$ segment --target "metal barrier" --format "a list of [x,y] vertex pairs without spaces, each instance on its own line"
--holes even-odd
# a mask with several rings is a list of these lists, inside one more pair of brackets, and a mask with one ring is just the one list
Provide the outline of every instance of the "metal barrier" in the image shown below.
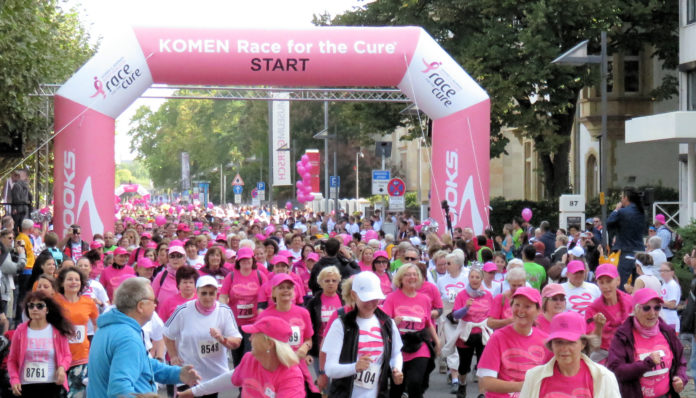
[[680,202],[676,201],[674,202],[654,202],[652,208],[652,220],[654,220],[657,214],[663,214],[665,217],[666,225],[671,228],[676,228],[680,227],[679,219],[680,207]]

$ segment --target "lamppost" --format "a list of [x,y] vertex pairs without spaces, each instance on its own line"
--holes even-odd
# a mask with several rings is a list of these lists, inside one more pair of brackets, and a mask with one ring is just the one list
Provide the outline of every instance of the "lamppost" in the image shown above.
[[358,152],[356,152],[356,168],[355,166],[356,174],[356,182],[355,184],[356,194],[355,196],[357,201],[359,198],[359,158],[364,158],[364,155],[361,148],[360,148]]
[[600,155],[600,171],[599,175],[600,183],[600,199],[602,223],[602,242],[607,245],[607,234],[606,230],[607,208],[605,195],[607,191],[607,163],[606,159],[607,153],[607,86],[608,68],[607,45],[607,34],[603,31],[601,34],[601,55],[587,55],[587,45],[590,40],[585,40],[575,46],[552,61],[552,63],[562,65],[571,65],[600,64],[601,72],[601,129],[599,153]]

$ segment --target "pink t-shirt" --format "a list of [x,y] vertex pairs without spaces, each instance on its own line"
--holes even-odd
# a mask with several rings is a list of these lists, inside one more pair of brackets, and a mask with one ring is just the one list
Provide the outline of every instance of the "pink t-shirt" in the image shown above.
[[428,281],[424,281],[421,287],[418,292],[423,294],[430,298],[431,304],[432,309],[443,309],[443,304],[442,299],[439,291],[436,285]]
[[386,272],[382,274],[381,275],[377,273],[376,273],[380,280],[380,284],[382,292],[386,296],[393,292],[392,282],[387,273]]
[[244,356],[232,375],[231,380],[234,385],[242,388],[241,398],[293,398],[305,395],[303,374],[298,366],[285,367],[282,364],[273,371],[267,371],[249,351]]
[[[221,294],[225,294],[229,296],[229,305],[233,312],[238,325],[244,325],[251,324],[255,321],[257,313],[257,298],[261,285],[267,282],[266,277],[261,273],[254,270],[247,276],[242,275],[241,271],[236,270],[225,277],[221,290]],[[234,280],[231,279],[234,275]]]
[[543,313],[540,313],[537,318],[535,326],[546,333],[550,333],[550,321],[546,319],[546,318]]
[[275,306],[265,310],[259,315],[259,319],[269,316],[274,316],[286,320],[290,325],[292,330],[292,334],[288,342],[295,352],[300,347],[303,342],[310,339],[314,333],[309,312],[304,308],[293,304],[289,311],[279,311]]
[[293,274],[297,275],[303,284],[303,288],[305,292],[309,291],[308,283],[311,275],[311,272],[307,268],[304,261],[297,261],[293,266],[292,270]]
[[336,310],[342,307],[342,303],[337,293],[332,296],[326,296],[325,294],[321,294],[320,301],[321,299],[321,310],[320,314],[321,320],[321,326],[318,332],[319,335],[323,336],[327,325],[329,320]]
[[504,294],[501,294],[494,297],[492,302],[492,306],[489,312],[489,317],[496,319],[508,319],[512,318],[511,299]]
[[[263,284],[260,289],[258,293],[257,300],[260,303],[267,302],[269,307],[274,306],[274,303],[272,299],[272,293],[271,280],[276,273],[269,273],[268,277],[268,281]],[[295,282],[294,286],[295,296],[295,304],[302,305],[305,292],[302,286],[302,282],[296,274],[292,273],[291,272],[291,276]]]
[[636,330],[632,330],[635,341],[635,361],[642,361],[654,351],[660,352],[662,361],[653,369],[643,374],[640,380],[641,389],[644,398],[651,398],[664,395],[669,392],[670,384],[669,372],[673,359],[673,355],[667,341],[661,332],[654,337],[648,338],[643,337]]
[[[156,275],[151,285],[155,296],[159,302],[166,302],[170,298],[178,294],[178,286],[177,288],[175,273],[176,275],[176,270],[173,270],[168,264],[165,269]],[[167,275],[162,283],[162,278],[166,269]]]
[[590,371],[585,362],[581,359],[580,364],[580,369],[576,375],[572,376],[565,376],[561,373],[557,363],[554,367],[552,377],[543,378],[541,385],[539,398],[593,398],[593,379]]
[[159,304],[157,308],[157,313],[162,321],[166,323],[169,318],[179,305],[183,304],[191,300],[195,300],[198,296],[194,293],[193,297],[189,299],[184,298],[180,293],[178,295],[172,296],[166,301]]
[[[401,334],[423,330],[431,325],[431,299],[424,294],[418,293],[413,297],[406,296],[401,289],[398,289],[387,296],[383,304],[383,311],[392,318],[402,317],[401,322],[397,322],[397,326]],[[412,353],[403,352],[403,358],[404,362],[421,357],[430,357],[430,352],[426,344],[422,344],[416,352]]]
[[[612,339],[618,327],[622,325],[628,317],[632,311],[631,303],[633,298],[624,292],[617,290],[617,294],[620,298],[619,302],[611,306],[605,304],[603,296],[601,296],[594,301],[585,309],[585,319],[588,320],[593,318],[595,314],[601,313],[606,317],[606,322],[603,328],[602,333],[600,348],[608,350]],[[591,333],[595,328],[594,322],[588,322],[587,333]]]
[[89,276],[89,279],[96,279],[100,277],[105,268],[103,262],[103,260],[99,259],[93,266]]
[[[486,370],[496,372],[499,380],[516,382],[523,381],[527,370],[539,365],[545,364],[552,357],[552,353],[545,347],[545,341],[548,335],[544,332],[536,328],[532,328],[532,333],[528,336],[519,335],[512,324],[496,330],[493,334],[485,347],[478,367],[479,371]],[[510,398],[511,394],[486,392],[486,398]]]
[[[493,302],[493,297],[489,291],[484,290],[484,295],[473,299],[474,300],[465,316],[461,320],[465,322],[471,322],[478,323],[486,320],[489,316],[489,311]],[[466,306],[466,304],[470,297],[465,288],[459,292],[455,299],[453,310],[453,312]],[[481,333],[481,328],[476,327],[472,329],[471,333]],[[462,340],[458,338],[457,345],[462,347],[464,346]]]
[[122,269],[117,269],[110,266],[104,269],[100,277],[100,281],[104,287],[106,291],[110,301],[113,302],[113,296],[116,289],[120,283],[124,280],[123,277],[125,275],[136,275],[132,267],[126,265]]
[[373,271],[372,264],[367,264],[361,261],[358,264],[361,270],[361,272],[369,271]]
[[[322,339],[326,337],[326,335],[332,324],[338,317],[338,312],[334,311],[327,322],[324,330],[322,335]],[[344,306],[343,307],[345,313],[346,313],[350,312],[353,308],[352,306],[346,305]]]

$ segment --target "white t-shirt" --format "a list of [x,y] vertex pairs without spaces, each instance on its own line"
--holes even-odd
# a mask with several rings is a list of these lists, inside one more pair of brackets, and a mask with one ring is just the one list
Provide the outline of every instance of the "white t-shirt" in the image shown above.
[[[105,306],[109,304],[109,299],[104,287],[98,280],[90,279],[85,290],[83,294],[88,295],[93,299],[99,300],[104,303]],[[94,327],[92,321],[89,321],[87,328],[87,335],[90,336],[94,335]],[[100,313],[104,308],[98,306]]]
[[494,281],[491,282],[491,288],[488,288],[484,282],[482,280],[481,287],[492,294],[491,295],[494,297],[502,293],[502,284],[498,282]]
[[647,274],[646,268],[649,268],[654,271],[651,272],[654,276],[659,277],[659,268],[661,264],[667,261],[665,253],[660,249],[656,249],[649,252],[653,260],[653,265],[648,267],[644,266],[643,269],[645,274]]
[[443,303],[447,302],[448,303],[453,304],[458,293],[462,290],[464,290],[468,282],[469,268],[463,267],[458,277],[454,278],[449,275],[448,273],[438,278],[437,282],[437,286],[442,298]]
[[164,335],[171,340],[176,340],[179,355],[183,363],[193,365],[205,382],[229,370],[227,357],[228,349],[210,336],[210,328],[218,328],[223,336],[241,338],[232,310],[226,305],[218,303],[214,311],[209,315],[203,315],[195,309],[195,300],[180,305],[170,317],[166,324]]
[[152,341],[162,341],[165,328],[164,323],[156,312],[153,312],[152,318],[146,323],[142,326],[144,342],[145,342],[146,350],[150,350],[153,346]]
[[[322,345],[322,352],[327,354],[325,370],[329,378],[341,378],[350,376],[364,376],[360,379],[370,379],[364,384],[373,388],[363,388],[356,378],[351,396],[353,398],[375,398],[379,391],[378,382],[383,359],[384,346],[375,343],[382,342],[378,318],[374,316],[368,319],[356,317],[356,322],[360,330],[360,334],[358,342],[358,358],[362,355],[371,355],[373,361],[371,366],[360,375],[355,370],[355,363],[347,364],[339,364],[339,358],[341,353],[344,337],[343,322],[339,319],[335,320],[331,325]],[[402,369],[403,359],[401,351],[402,341],[395,323],[392,319],[392,343],[390,363],[391,369]],[[370,372],[377,372],[373,377],[369,377]]]
[[[678,304],[681,298],[681,289],[679,284],[673,279],[662,285],[661,294],[662,298],[665,302],[674,301]],[[663,308],[660,315],[667,324],[674,326],[676,332],[680,332],[680,320],[677,311],[674,309]]]
[[562,284],[562,286],[565,292],[566,300],[566,309],[569,311],[573,311],[584,315],[587,307],[595,300],[601,296],[601,292],[597,285],[585,282],[579,287],[574,286],[570,282],[566,282]]
[[49,383],[55,381],[55,351],[53,343],[53,328],[50,324],[43,329],[37,331],[27,327],[27,344],[25,356],[23,359],[23,367],[20,371],[21,384]]

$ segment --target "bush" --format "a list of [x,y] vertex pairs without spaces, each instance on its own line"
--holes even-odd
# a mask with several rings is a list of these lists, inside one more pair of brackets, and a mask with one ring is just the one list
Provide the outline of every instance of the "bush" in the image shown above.
[[690,254],[693,249],[696,245],[696,222],[692,222],[692,223],[684,227],[676,229],[676,232],[681,236],[683,243],[682,248],[675,253],[672,262],[675,267],[675,275],[679,280],[682,291],[682,297],[686,297],[689,291],[690,285],[694,275],[693,271],[689,267],[684,264],[683,258],[685,254]]
[[558,228],[558,219],[559,215],[557,199],[538,202],[522,200],[506,200],[502,197],[496,197],[491,200],[490,204],[491,208],[490,223],[496,233],[501,233],[504,224],[511,223],[513,217],[520,217],[521,213],[524,208],[531,208],[533,215],[531,223],[538,226],[540,222],[545,220],[550,222],[552,229]]

